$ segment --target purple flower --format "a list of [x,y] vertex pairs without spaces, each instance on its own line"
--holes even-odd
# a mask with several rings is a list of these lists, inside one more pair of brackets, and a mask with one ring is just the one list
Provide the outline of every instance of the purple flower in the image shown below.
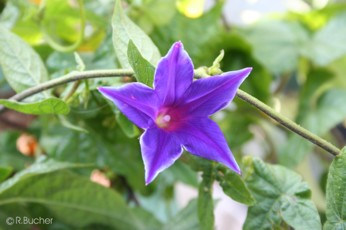
[[193,81],[194,73],[193,63],[185,50],[181,42],[175,42],[166,56],[160,60],[156,69],[153,89],[141,83],[131,83],[119,88],[109,87],[100,87],[99,91],[110,100],[135,124],[146,131],[140,138],[141,151],[145,167],[145,180],[147,185],[153,181],[158,174],[173,164],[181,155],[184,149],[193,154],[207,159],[219,162],[240,174],[240,169],[233,156],[219,127],[208,117],[226,106],[234,97],[239,86],[250,73],[253,68],[247,68]]

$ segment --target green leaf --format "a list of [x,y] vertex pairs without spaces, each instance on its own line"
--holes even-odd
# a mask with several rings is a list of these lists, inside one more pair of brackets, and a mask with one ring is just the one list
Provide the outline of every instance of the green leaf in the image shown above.
[[13,171],[13,168],[11,167],[4,167],[0,166],[0,183],[10,176]]
[[76,63],[77,64],[76,69],[79,71],[84,71],[86,68],[85,64],[83,60],[79,54],[77,53],[79,52],[74,52],[74,55]]
[[129,68],[131,67],[128,60],[127,53],[127,49],[129,41],[131,39],[139,50],[143,57],[155,66],[160,58],[161,56],[157,48],[150,38],[135,24],[129,19],[123,11],[120,0],[117,0],[115,6],[114,12],[112,20],[113,32],[113,45],[118,59],[120,63],[123,68]]
[[[307,113],[305,113],[300,123],[302,126],[319,136],[325,135],[330,129],[344,120],[346,116],[346,108],[344,104],[346,100],[346,91],[339,89],[332,89],[323,94],[316,103],[315,107],[311,108]],[[279,157],[280,162],[286,166],[293,167],[297,165],[312,149],[313,145],[309,142],[296,135],[292,135],[289,139],[287,143],[280,152]]]
[[[44,37],[46,42],[54,49],[61,52],[69,52],[73,51],[80,46],[83,41],[84,37],[85,17],[84,7],[82,1],[76,1],[74,5],[70,4],[69,2],[56,0],[50,0],[45,3],[45,7],[43,12],[41,12],[40,25],[40,30]],[[92,26],[92,22],[88,21],[88,25]],[[88,40],[88,37],[84,38]]]
[[178,181],[197,188],[199,184],[196,172],[192,170],[190,166],[178,160],[169,168],[165,171],[165,175],[164,176],[166,181],[173,183]]
[[113,190],[108,189],[92,182],[87,178],[82,177],[65,170],[47,173],[48,169],[32,174],[23,174],[18,180],[7,183],[10,186],[0,186],[0,206],[5,205],[22,203],[31,204],[40,204],[47,208],[53,213],[55,218],[75,227],[76,228],[82,228],[91,224],[98,223],[115,227],[117,229],[144,229],[145,223],[141,223],[134,213],[129,209],[120,195]]
[[6,79],[12,88],[17,92],[22,91],[26,89],[37,85],[48,80],[48,74],[46,69],[42,61],[37,53],[27,44],[20,38],[6,29],[0,27],[0,66],[1,66]]
[[59,119],[61,123],[61,125],[69,129],[71,129],[75,131],[81,132],[88,133],[88,130],[85,129],[77,125],[73,124],[64,116],[58,116]]
[[150,87],[153,87],[153,83],[154,77],[155,68],[145,59],[144,59],[139,51],[131,39],[128,44],[128,48],[127,53],[129,61],[130,64],[135,73],[135,76],[137,80],[138,81],[145,84]]
[[207,167],[203,169],[202,181],[200,184],[198,192],[198,215],[200,226],[202,230],[210,230],[214,229],[214,205],[212,195],[212,186],[214,181],[213,168],[213,163],[209,163]]
[[346,167],[345,169],[346,161],[346,148],[343,148],[340,155],[336,156],[330,166],[328,176],[326,190],[327,207],[326,212],[326,216],[327,220],[324,226],[325,230],[340,230],[346,228],[346,192],[345,194],[346,188]]
[[140,132],[136,125],[133,124],[117,107],[111,102],[107,100],[107,102],[110,106],[114,112],[115,114],[116,121],[119,126],[125,135],[130,138],[133,138],[139,135],[140,133]]
[[33,164],[29,167],[23,170],[18,173],[13,177],[0,184],[0,194],[8,189],[18,182],[22,180],[27,177],[53,172],[59,170],[71,168],[82,167],[89,166],[85,164],[76,164],[65,162],[53,161],[55,160],[42,158],[37,161],[37,162]]
[[150,27],[147,29],[152,29],[152,27],[157,26],[162,26],[170,22],[170,21],[176,12],[176,11],[172,9],[175,9],[176,5],[176,1],[174,0],[167,0],[163,1],[159,0],[148,0],[141,2],[142,3],[138,6],[138,10],[134,13],[138,13],[136,18],[139,24],[145,26]]
[[223,1],[219,1],[214,7],[200,17],[194,19],[186,17],[179,13],[175,14],[175,15],[168,25],[160,27],[156,27],[151,35],[152,39],[162,52],[166,52],[175,41],[182,41],[184,47],[188,52],[196,67],[211,64],[221,49],[223,49],[226,41],[224,39],[225,32],[220,23],[220,18],[222,13]]
[[142,224],[141,229],[146,230],[162,230],[162,223],[157,219],[155,217],[152,213],[146,210],[142,207],[136,207],[130,210],[136,215],[136,216]]
[[[109,168],[117,174],[124,176],[133,189],[145,189],[144,178],[144,172],[143,163],[141,158],[139,144],[137,139],[129,139],[120,131],[120,127],[108,124],[110,118],[114,119],[113,111],[109,111],[107,117],[97,116],[84,120],[81,127],[86,129],[89,133],[80,132],[65,128],[57,123],[52,123],[51,119],[47,120],[47,125],[44,125],[43,133],[40,142],[41,146],[45,149],[50,156],[56,159],[65,161],[86,163],[95,162],[96,166],[100,168]],[[76,115],[80,117],[81,113]],[[72,123],[78,125],[81,123]],[[72,152],[75,154],[70,154]]]
[[0,104],[10,109],[16,110],[16,111],[28,114],[40,115],[43,114],[68,114],[70,110],[69,106],[63,101],[61,99],[55,98],[49,98],[38,102],[26,103],[2,99],[0,99]]
[[302,181],[301,176],[290,170],[279,165],[270,165],[265,163],[259,159],[248,157],[243,160],[246,167],[244,171],[247,184],[257,202],[254,206],[249,207],[247,217],[244,225],[244,229],[280,229],[281,224],[285,223],[298,230],[302,229],[306,230],[313,229],[321,229],[321,224],[319,215],[316,208],[310,199],[311,192],[306,183]]
[[228,169],[227,168],[220,165],[217,167],[218,169],[216,172],[216,180],[219,181],[220,185],[222,188],[225,194],[234,200],[247,205],[249,206],[254,205],[256,201],[255,200],[241,176],[233,171]]
[[295,70],[298,64],[299,57],[301,50],[309,40],[308,34],[300,24],[294,22],[290,22],[269,20],[257,24],[250,28],[243,31],[244,38],[252,45],[253,57],[273,72],[278,73],[286,72]]
[[30,229],[28,225],[19,225],[15,224],[11,225],[11,226],[6,223],[6,219],[9,217],[15,218],[16,217],[31,217],[30,213],[20,204],[12,204],[10,205],[2,205],[0,209],[0,217],[2,221],[0,223],[0,229],[3,230],[28,230]]
[[116,113],[116,119],[120,127],[123,131],[127,137],[132,138],[138,136],[140,132],[139,131],[137,127],[122,113],[119,111],[117,112]]
[[164,225],[163,230],[197,230],[201,229],[198,221],[197,210],[197,200],[193,200],[189,202],[189,203],[185,208],[181,210],[172,218],[170,218],[168,222]]
[[345,40],[346,34],[346,28],[343,26],[345,22],[346,18],[346,13],[342,13],[335,16],[327,23],[325,27],[316,32],[311,40],[307,45],[302,51],[305,56],[309,58],[314,62],[319,65],[326,65],[339,58],[346,54]]
[[27,157],[20,153],[16,147],[16,142],[19,137],[20,133],[19,132],[9,131],[2,131],[0,134],[0,165],[3,167],[11,167],[16,171],[23,169],[23,168],[32,163],[32,158]]

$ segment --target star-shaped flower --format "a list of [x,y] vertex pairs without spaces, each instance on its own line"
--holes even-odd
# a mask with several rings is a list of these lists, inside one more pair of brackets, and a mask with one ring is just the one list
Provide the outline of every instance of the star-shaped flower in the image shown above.
[[240,169],[233,156],[219,127],[208,117],[223,108],[233,99],[239,86],[250,73],[253,68],[247,68],[193,81],[194,69],[192,61],[180,42],[175,42],[166,56],[159,61],[155,74],[153,89],[141,83],[130,83],[119,88],[109,87],[100,87],[99,91],[110,100],[137,126],[145,130],[140,139],[141,150],[145,168],[145,180],[147,185],[153,181],[158,174],[173,164],[181,155],[184,148],[192,154],[221,163],[240,174]]

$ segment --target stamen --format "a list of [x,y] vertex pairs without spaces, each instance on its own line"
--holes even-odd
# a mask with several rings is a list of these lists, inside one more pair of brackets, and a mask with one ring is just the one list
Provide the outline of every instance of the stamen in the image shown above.
[[169,122],[171,120],[171,116],[170,115],[167,115],[163,116],[162,120],[166,122]]
[[166,128],[170,125],[171,117],[169,114],[164,113],[159,115],[158,115],[156,119],[156,123],[158,127],[162,128]]

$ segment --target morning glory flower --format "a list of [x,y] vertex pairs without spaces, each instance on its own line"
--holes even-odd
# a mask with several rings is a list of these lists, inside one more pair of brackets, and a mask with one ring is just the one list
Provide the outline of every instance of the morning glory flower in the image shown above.
[[194,66],[182,43],[177,41],[171,48],[166,56],[159,61],[155,74],[153,89],[141,83],[130,83],[118,88],[112,87],[99,87],[99,91],[110,100],[137,126],[145,130],[140,139],[141,150],[145,168],[145,180],[147,185],[153,181],[159,173],[169,167],[181,156],[184,149],[194,155],[218,162],[240,174],[240,169],[218,125],[208,117],[226,106],[234,97],[239,86],[250,73],[253,68],[247,68],[193,81],[194,73]]

